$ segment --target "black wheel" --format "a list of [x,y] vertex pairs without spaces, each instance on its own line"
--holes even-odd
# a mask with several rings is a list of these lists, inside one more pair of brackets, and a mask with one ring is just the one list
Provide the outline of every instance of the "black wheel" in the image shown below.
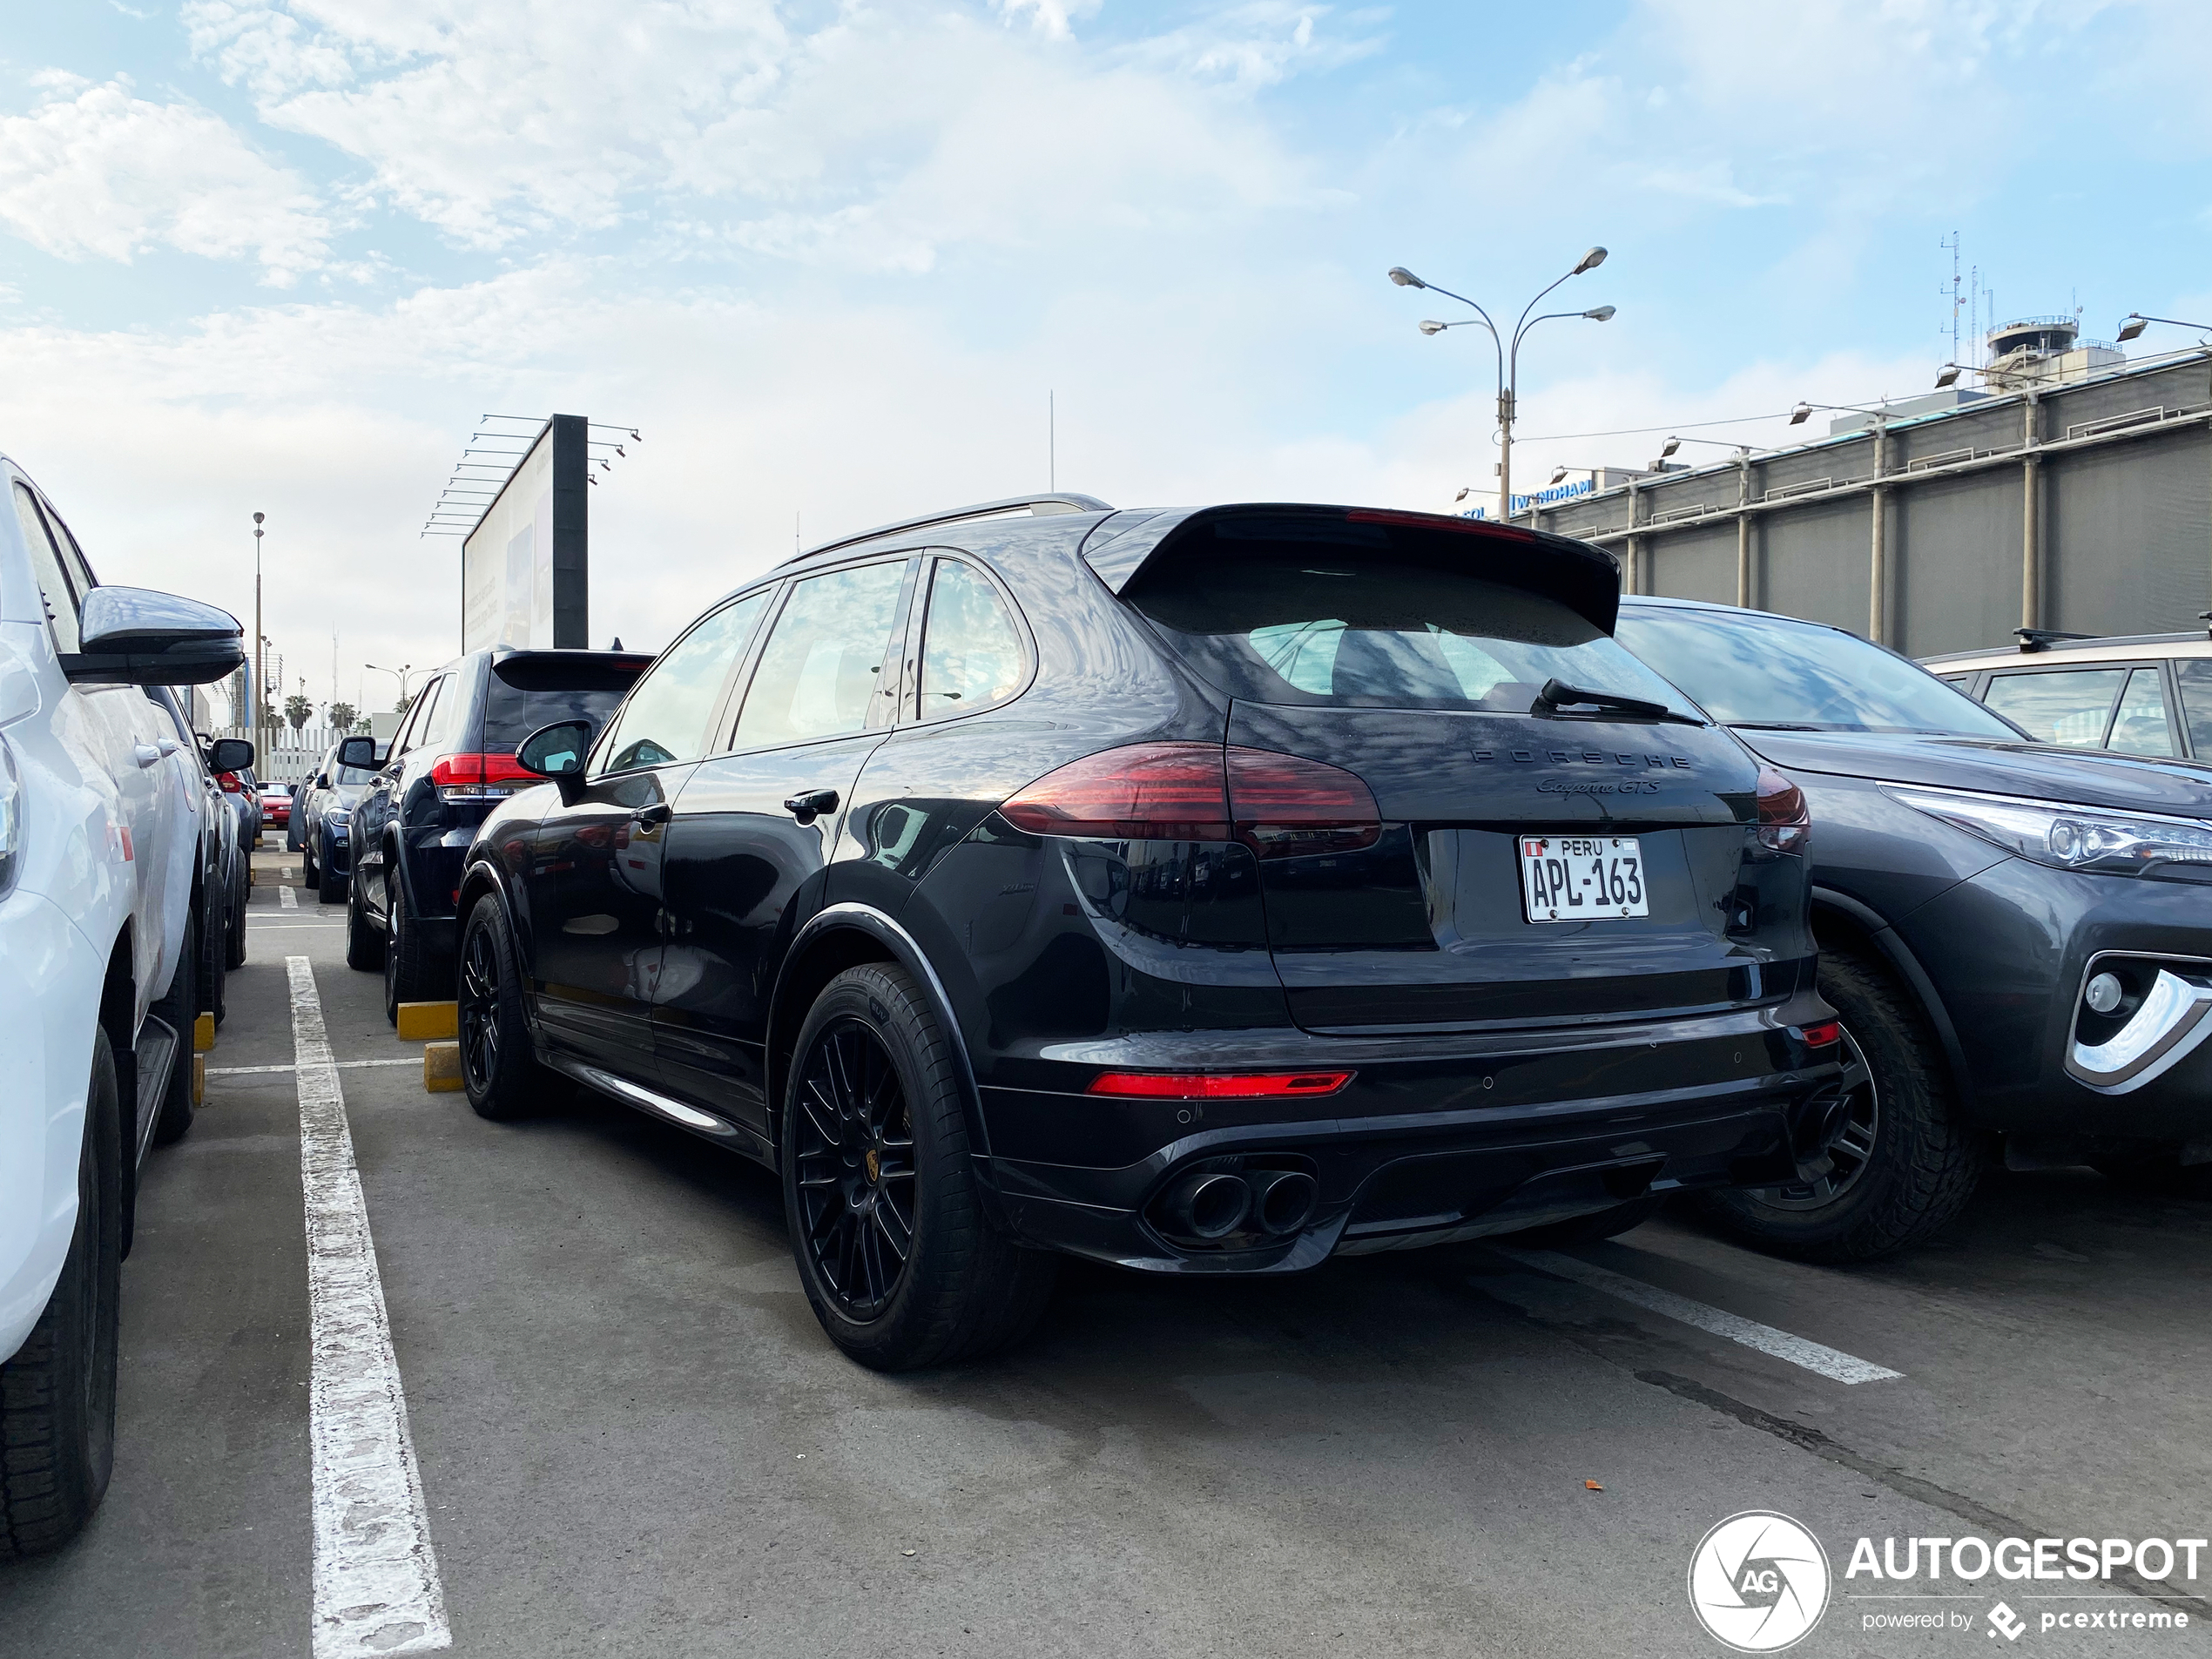
[[1846,1126],[1831,1152],[1834,1170],[1816,1182],[1782,1188],[1701,1194],[1701,1205],[1723,1229],[1752,1244],[1798,1259],[1835,1263],[1866,1260],[1921,1242],[1959,1213],[1975,1190],[1988,1158],[1988,1137],[1963,1123],[1941,1049],[1916,1005],[1881,967],[1854,954],[1827,953],[1820,960],[1819,990],[1840,1015],[1848,1106]]
[[0,1369],[0,1561],[57,1548],[83,1528],[108,1487],[113,1457],[122,1235],[122,1147],[117,1073],[108,1034],[97,1028],[79,1163],[77,1221],[68,1253],[46,1308],[19,1351]]
[[382,932],[372,927],[363,910],[361,882],[350,882],[347,902],[346,962],[349,968],[362,971],[377,971],[383,968],[386,956],[386,943]]
[[2181,1148],[2161,1148],[2121,1154],[2102,1155],[2092,1159],[2092,1165],[2116,1183],[2131,1189],[2167,1197],[2212,1199],[2212,1163],[2182,1163]]
[[452,995],[451,981],[440,981],[439,965],[421,940],[421,931],[408,917],[404,894],[395,869],[388,860],[386,880],[386,948],[383,954],[387,1020],[395,1026],[401,1003],[447,998]]
[[458,1030],[465,1091],[472,1109],[488,1119],[512,1121],[537,1109],[556,1076],[535,1061],[525,1021],[515,947],[498,897],[488,894],[477,900],[464,927],[459,954]]
[[199,976],[199,1010],[211,1014],[219,1028],[226,1017],[226,970],[227,930],[225,902],[219,897],[212,899],[201,910]]
[[1665,1203],[1665,1194],[1647,1196],[1625,1202],[1614,1208],[1502,1236],[1498,1242],[1521,1247],[1560,1248],[1600,1242],[1628,1231],[1656,1216]]
[[1056,1257],[1021,1249],[988,1222],[976,1186],[950,1044],[933,1011],[903,970],[872,963],[843,972],[819,996],[799,1032],[783,1106],[781,1158],[788,1225],[802,1283],[823,1329],[850,1358],[878,1370],[898,1371],[970,1358],[1020,1339],[1043,1312],[1056,1271]]
[[339,902],[346,898],[349,884],[346,873],[332,870],[327,843],[323,855],[316,860],[318,879],[316,883],[319,902],[327,905]]
[[179,959],[168,992],[149,1010],[172,1028],[179,1040],[156,1119],[152,1138],[156,1145],[168,1145],[182,1138],[193,1123],[192,1073],[193,1029],[199,1006],[197,981],[199,954],[198,918],[188,914]]

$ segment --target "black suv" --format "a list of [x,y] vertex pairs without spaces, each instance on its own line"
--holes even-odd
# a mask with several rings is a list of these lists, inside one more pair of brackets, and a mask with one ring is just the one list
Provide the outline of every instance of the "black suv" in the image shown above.
[[553,720],[600,721],[607,717],[651,659],[647,655],[614,651],[490,648],[468,654],[440,671],[417,692],[387,753],[379,755],[370,737],[347,737],[338,745],[337,765],[375,774],[352,813],[353,868],[347,886],[347,963],[355,969],[384,970],[388,1017],[395,1021],[400,1002],[452,997],[455,918],[462,860],[478,826],[498,801],[537,780],[514,760],[516,745],[531,731]]
[[1833,1015],[1815,994],[1800,796],[1611,639],[1619,573],[1609,554],[1558,537],[1422,514],[1285,504],[1144,514],[1063,496],[917,520],[804,555],[714,605],[662,655],[602,733],[574,722],[533,734],[518,758],[556,782],[495,809],[460,875],[462,1047],[470,1103],[489,1117],[529,1109],[548,1067],[779,1169],[800,1276],[825,1329],[853,1358],[886,1369],[940,1361],[1013,1339],[1041,1311],[1058,1251],[1159,1272],[1291,1272],[1329,1258],[1552,1225],[1593,1238],[1624,1229],[1678,1188],[1810,1178],[1838,1110]]
[[1712,1194],[1704,1201],[1732,1231],[1777,1251],[1824,1262],[1865,1258],[1924,1238],[1963,1208],[1997,1144],[2013,1168],[2091,1163],[2121,1181],[2212,1196],[2212,765],[2044,745],[1913,663],[1838,628],[1694,601],[1636,597],[1622,608],[1619,639],[1804,786],[1819,827],[1811,862],[1822,994],[1842,1013],[1848,1111],[1825,1175],[1765,1190]]

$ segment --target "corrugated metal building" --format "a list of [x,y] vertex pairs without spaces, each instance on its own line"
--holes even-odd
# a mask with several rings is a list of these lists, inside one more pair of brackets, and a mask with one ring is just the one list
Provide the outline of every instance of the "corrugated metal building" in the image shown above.
[[1791,449],[1651,476],[1577,500],[1517,514],[1515,520],[1606,545],[1622,558],[1630,590],[1744,604],[1839,624],[1915,656],[2005,645],[2021,625],[2106,635],[2190,629],[2212,604],[2212,350],[2069,381],[2013,382],[2013,388],[1931,415],[1878,416],[1868,425]]

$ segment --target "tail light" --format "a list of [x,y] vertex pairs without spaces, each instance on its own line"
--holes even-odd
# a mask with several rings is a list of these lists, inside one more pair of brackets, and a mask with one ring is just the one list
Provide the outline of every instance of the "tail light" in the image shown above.
[[1074,761],[1032,782],[1000,807],[1000,813],[1018,827],[1033,833],[1121,840],[1226,840],[1231,833],[1223,748],[1218,745],[1168,742],[1126,745]]
[[1366,785],[1349,772],[1300,758],[1247,748],[1172,742],[1127,745],[1072,762],[1028,786],[999,808],[1011,823],[1033,833],[1133,840],[1245,840],[1263,858],[1358,848],[1373,844],[1380,833],[1379,814]]
[[1226,750],[1228,784],[1237,834],[1264,859],[1327,852],[1354,850],[1373,845],[1380,835],[1380,815],[1369,789],[1360,778],[1346,771],[1306,759],[1233,745]]
[[1150,1098],[1235,1099],[1332,1095],[1345,1087],[1356,1074],[1349,1070],[1249,1074],[1103,1072],[1095,1078],[1086,1091],[1094,1096]]
[[218,786],[226,792],[237,793],[243,792],[243,785],[235,772],[226,771],[217,774]]
[[1809,843],[1811,825],[1808,806],[1801,788],[1773,767],[1762,765],[1757,786],[1757,835],[1760,844],[1770,850],[1784,853],[1804,853]]
[[500,799],[541,780],[509,753],[457,753],[441,758],[433,766],[430,779],[442,801],[455,803]]

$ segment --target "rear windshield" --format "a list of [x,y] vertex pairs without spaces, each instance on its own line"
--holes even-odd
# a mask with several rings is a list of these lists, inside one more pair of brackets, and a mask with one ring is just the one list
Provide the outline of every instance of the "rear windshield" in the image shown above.
[[553,665],[523,658],[509,664],[494,663],[488,682],[483,742],[485,752],[508,753],[538,728],[557,722],[586,718],[597,730],[613,711],[647,663],[643,660],[593,664],[566,660],[557,663],[558,687],[544,683],[555,674]]
[[1288,545],[1188,562],[1145,577],[1123,595],[1201,675],[1234,697],[1277,705],[1466,710],[1526,714],[1547,681],[1631,697],[1694,713],[1680,694],[1583,617],[1555,599],[1463,572],[1324,547]]
[[1617,627],[1622,641],[1725,724],[1762,729],[1921,732],[2019,741],[2021,734],[1966,694],[1892,652],[1837,629],[1751,612],[1635,606],[1623,608]]

